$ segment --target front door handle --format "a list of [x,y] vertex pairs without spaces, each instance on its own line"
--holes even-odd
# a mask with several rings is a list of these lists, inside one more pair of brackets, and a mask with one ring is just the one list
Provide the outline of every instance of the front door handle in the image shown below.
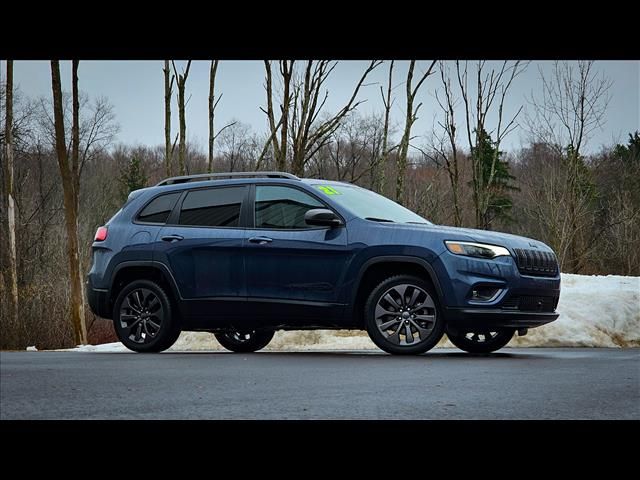
[[164,241],[171,242],[183,240],[184,237],[180,235],[174,234],[170,235],[163,236],[160,238]]
[[247,240],[251,243],[255,243],[261,245],[267,244],[272,242],[273,240],[270,238],[262,236],[257,236],[259,237],[252,237]]

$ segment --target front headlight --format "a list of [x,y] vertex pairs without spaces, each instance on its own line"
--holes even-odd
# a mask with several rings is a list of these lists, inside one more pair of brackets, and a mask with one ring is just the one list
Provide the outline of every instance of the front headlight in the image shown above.
[[479,243],[456,241],[445,241],[445,245],[450,252],[458,255],[462,255],[480,258],[492,259],[501,256],[510,256],[510,252],[504,247]]

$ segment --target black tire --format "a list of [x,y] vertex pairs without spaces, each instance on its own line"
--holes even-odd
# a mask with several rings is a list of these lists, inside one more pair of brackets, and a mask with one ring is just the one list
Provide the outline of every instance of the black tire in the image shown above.
[[219,343],[226,349],[238,353],[248,353],[257,351],[267,346],[276,332],[267,330],[261,331],[252,330],[252,331],[243,332],[235,331],[219,332],[214,334]]
[[[440,314],[438,299],[430,283],[418,277],[407,275],[396,275],[386,279],[373,289],[365,303],[364,316],[366,329],[372,341],[381,349],[392,354],[421,354],[433,348],[443,336],[445,327],[444,320]],[[390,301],[386,298],[390,294]]]
[[[153,281],[147,280],[137,280],[126,285],[118,295],[114,304],[113,316],[115,330],[119,340],[130,350],[141,353],[160,352],[169,348],[174,344],[180,333],[180,327],[179,320],[174,313],[171,300],[162,287]],[[140,301],[138,294],[143,297]]]
[[447,335],[450,341],[458,348],[469,353],[479,354],[484,353],[490,353],[498,350],[507,345],[514,335],[515,330],[509,329],[489,329],[472,331],[466,330],[459,330],[451,331],[447,329]]

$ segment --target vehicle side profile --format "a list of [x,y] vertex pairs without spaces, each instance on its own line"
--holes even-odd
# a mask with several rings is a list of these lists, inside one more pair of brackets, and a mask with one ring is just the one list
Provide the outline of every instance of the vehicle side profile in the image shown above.
[[282,172],[249,172],[184,176],[166,179],[157,185],[132,192],[124,206],[97,232],[93,246],[93,263],[87,278],[88,302],[94,314],[113,320],[117,335],[125,346],[137,352],[158,352],[169,348],[183,331],[211,331],[225,348],[237,352],[254,352],[266,346],[277,330],[323,329],[365,329],[376,346],[392,354],[420,354],[434,347],[445,333],[454,345],[467,352],[488,353],[504,347],[513,336],[555,320],[560,290],[560,274],[555,253],[542,242],[509,234],[436,225],[385,197],[352,184],[326,180],[300,178]]

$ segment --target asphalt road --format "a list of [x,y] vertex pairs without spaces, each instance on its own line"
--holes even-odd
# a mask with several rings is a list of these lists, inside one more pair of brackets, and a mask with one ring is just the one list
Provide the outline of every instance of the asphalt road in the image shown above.
[[155,355],[120,353],[39,352],[0,352],[0,419],[640,419],[640,349],[506,349],[490,356],[474,356],[447,349],[437,349],[419,357],[398,357],[376,352],[268,352],[249,354],[214,352],[166,353]]

